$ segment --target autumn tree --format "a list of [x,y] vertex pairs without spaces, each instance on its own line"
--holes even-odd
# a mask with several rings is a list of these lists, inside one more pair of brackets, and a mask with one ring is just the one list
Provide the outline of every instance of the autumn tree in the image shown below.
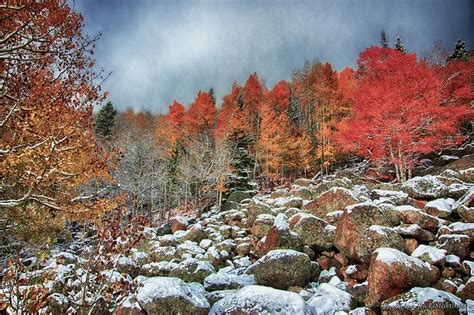
[[226,139],[232,132],[241,123],[239,115],[243,108],[243,102],[242,89],[235,81],[232,85],[231,92],[223,97],[221,108],[218,114],[217,122],[215,132],[216,137],[219,139]]
[[136,124],[136,116],[133,107],[129,106],[128,106],[123,114],[124,118],[128,121],[128,123],[132,124]]
[[459,143],[462,139],[458,130],[459,123],[467,117],[471,111],[466,104],[441,105],[441,83],[434,71],[428,67],[426,63],[417,61],[416,54],[405,54],[397,50],[377,47],[373,46],[361,53],[358,60],[359,69],[358,74],[361,79],[354,103],[353,110],[353,115],[346,126],[336,136],[338,143],[345,149],[359,154],[380,165],[393,165],[396,172],[397,179],[402,182],[409,178],[420,154],[431,152],[441,148]]
[[111,180],[108,170],[109,166],[105,155],[100,150],[93,137],[92,114],[93,106],[100,103],[104,97],[97,83],[100,76],[92,71],[93,61],[90,56],[96,37],[90,38],[83,36],[83,19],[81,15],[73,11],[65,1],[8,1],[0,6],[0,97],[0,133],[1,137],[0,160],[0,206],[2,210],[1,218],[7,225],[27,232],[29,238],[53,232],[67,219],[98,219],[104,213],[116,206],[115,201],[102,198],[100,182]]
[[185,107],[175,100],[169,107],[168,111],[168,115],[166,117],[166,124],[162,124],[161,126],[157,124],[157,128],[163,128],[163,130],[167,132],[166,136],[170,137],[170,142],[171,140],[172,145],[176,145],[176,141],[184,135],[185,121]]
[[260,159],[263,173],[268,177],[266,178],[275,179],[283,177],[284,155],[287,148],[285,145],[286,139],[284,133],[287,126],[286,121],[284,121],[285,116],[278,113],[272,108],[269,102],[264,102],[261,109],[262,116],[260,138],[258,145],[259,145]]
[[211,135],[215,124],[216,114],[216,109],[214,101],[210,94],[206,92],[199,91],[194,101],[190,106],[189,110],[186,114],[186,128],[189,135],[195,135],[202,134]]
[[239,101],[243,101],[237,105],[242,108],[240,117],[243,123],[247,124],[250,128],[250,135],[252,138],[253,142],[250,148],[254,158],[254,167],[252,176],[255,178],[257,174],[259,154],[258,150],[259,146],[258,143],[260,135],[260,128],[261,116],[260,112],[262,103],[265,97],[264,93],[264,89],[256,73],[249,76],[242,90],[242,96],[239,96]]
[[116,124],[116,118],[117,112],[112,103],[109,101],[103,106],[97,115],[95,119],[95,126],[94,130],[96,135],[106,140],[110,140],[112,136],[112,131]]
[[317,168],[321,173],[328,173],[330,166],[335,160],[335,150],[332,141],[332,134],[336,125],[347,113],[347,102],[344,98],[343,91],[339,87],[339,76],[329,63],[322,64],[318,61],[311,63],[307,62],[302,69],[295,71],[293,75],[293,87],[297,98],[301,107],[300,114],[301,116],[300,121],[311,140],[313,149],[313,167]]
[[312,151],[311,140],[297,120],[293,119],[291,111],[289,112],[291,100],[291,89],[289,84],[285,81],[280,81],[266,95],[265,101],[261,103],[261,115],[260,138],[258,144],[259,155],[262,172],[265,177],[273,181],[285,178],[289,178],[304,174],[308,171],[312,158]]

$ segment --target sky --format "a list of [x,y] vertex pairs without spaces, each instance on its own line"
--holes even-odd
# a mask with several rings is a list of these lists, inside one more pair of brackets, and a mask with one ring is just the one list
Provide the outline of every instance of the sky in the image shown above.
[[377,0],[251,1],[223,0],[217,1],[108,0],[75,0],[74,7],[85,17],[85,31],[91,35],[101,31],[102,36],[96,45],[95,55],[98,68],[113,72],[103,86],[109,93],[109,98],[121,111],[130,105],[137,110],[149,110],[155,113],[165,113],[174,99],[185,105],[191,103],[199,90],[214,89],[219,104],[223,95],[228,93],[233,82],[244,84],[248,76],[256,71],[270,88],[281,79],[290,80],[293,71],[302,67],[305,61],[318,59],[323,62],[330,62],[338,71],[348,66],[355,68],[358,54],[367,47],[378,44],[381,30],[385,30],[391,43],[399,36],[409,51],[419,54],[429,50],[435,40],[442,40],[447,47],[453,47],[458,37],[462,37],[469,48],[474,45],[473,24],[474,0]]

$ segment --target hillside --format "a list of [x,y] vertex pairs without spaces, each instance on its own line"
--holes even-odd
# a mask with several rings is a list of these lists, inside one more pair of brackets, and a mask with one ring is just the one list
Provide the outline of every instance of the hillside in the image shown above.
[[[462,163],[450,162],[440,174],[415,177],[402,184],[364,182],[358,167],[341,170],[334,175],[312,180],[299,178],[288,187],[278,188],[268,193],[237,201],[232,209],[225,211],[213,210],[197,218],[177,216],[167,225],[143,228],[143,237],[134,239],[135,230],[127,230],[111,243],[131,250],[113,251],[101,257],[90,254],[108,252],[94,251],[107,245],[107,237],[114,240],[114,234],[99,234],[102,245],[98,247],[94,235],[80,234],[66,251],[53,250],[50,257],[40,260],[33,258],[24,260],[24,264],[36,263],[42,268],[32,273],[22,273],[25,279],[49,273],[50,281],[44,283],[46,302],[41,310],[59,314],[76,309],[84,297],[93,305],[93,313],[136,314],[191,313],[196,314],[252,313],[333,314],[337,312],[355,314],[375,313],[398,314],[403,310],[428,310],[430,314],[465,314],[473,311],[474,267],[472,244],[474,234],[474,167],[459,168]],[[471,159],[470,155],[463,155],[462,160]]]

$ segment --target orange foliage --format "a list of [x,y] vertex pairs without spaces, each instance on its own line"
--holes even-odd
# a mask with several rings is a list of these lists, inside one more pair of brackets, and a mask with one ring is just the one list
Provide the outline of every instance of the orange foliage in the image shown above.
[[213,99],[209,93],[201,91],[199,91],[194,101],[191,105],[186,115],[186,128],[190,135],[196,135],[203,132],[210,133],[214,128],[216,116],[216,110],[215,105]]
[[238,114],[241,110],[238,104],[238,98],[243,89],[234,82],[232,86],[231,92],[223,97],[223,101],[221,109],[218,115],[216,130],[215,132],[218,139],[222,139],[227,137],[230,133],[228,131],[238,126],[237,125],[237,119]]
[[81,187],[94,182],[97,189],[103,181],[110,181],[108,157],[94,141],[92,129],[92,110],[94,105],[100,103],[104,98],[99,86],[93,84],[95,78],[91,68],[94,62],[90,58],[90,49],[95,39],[84,38],[82,34],[82,16],[71,10],[67,3],[62,1],[25,2],[8,2],[0,8],[0,28],[3,34],[14,34],[6,38],[1,48],[0,70],[3,80],[0,84],[1,93],[0,132],[2,138],[0,152],[0,176],[2,180],[0,207],[4,208],[3,213],[22,226],[30,226],[29,237],[36,236],[34,232],[53,232],[47,227],[58,227],[65,219],[98,219],[105,212],[117,206],[117,200],[107,201],[92,191],[81,195]]

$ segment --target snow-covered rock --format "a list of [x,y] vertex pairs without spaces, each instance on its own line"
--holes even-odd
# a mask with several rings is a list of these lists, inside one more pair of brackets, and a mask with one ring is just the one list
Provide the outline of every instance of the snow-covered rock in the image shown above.
[[200,241],[199,245],[202,249],[206,250],[211,247],[213,242],[211,241],[213,240],[208,239],[204,239]]
[[216,272],[213,266],[210,262],[197,260],[193,258],[188,258],[180,263],[171,270],[169,274],[170,276],[179,278],[187,282],[195,282],[202,283],[206,277]]
[[168,276],[171,270],[175,268],[178,264],[173,262],[163,261],[159,262],[154,262],[143,265],[140,270],[140,274],[148,277],[163,276]]
[[234,314],[260,314],[264,313],[269,314],[311,314],[311,308],[305,302],[303,298],[296,293],[271,288],[257,285],[251,285],[243,288],[232,294],[228,295],[214,304],[210,311],[211,315],[236,313]]
[[198,314],[206,314],[209,310],[210,306],[206,298],[200,291],[185,283],[181,279],[170,277],[153,277],[144,281],[142,287],[138,288],[137,295],[137,300],[141,307],[149,314],[167,313]]
[[125,298],[117,307],[114,311],[114,315],[144,315],[145,313],[140,305],[137,300],[132,296],[128,296],[130,297]]
[[448,190],[447,186],[436,177],[431,175],[427,175],[422,177],[419,176],[411,178],[402,184],[402,190],[407,193],[410,197],[414,198],[425,199],[435,199],[444,197],[447,194]]
[[265,236],[268,232],[272,226],[275,218],[273,215],[269,214],[261,214],[259,215],[258,215],[253,224],[252,229],[252,235],[258,238],[261,238]]
[[440,235],[437,241],[437,247],[441,249],[446,250],[448,254],[452,254],[461,257],[459,258],[464,258],[467,256],[469,247],[471,241],[469,236],[462,234],[448,234],[444,235]]
[[353,258],[362,263],[367,264],[369,263],[372,254],[375,249],[382,247],[387,247],[394,248],[403,252],[407,253],[408,251],[406,244],[404,240],[396,231],[391,228],[378,225],[372,225],[363,232],[362,233],[363,237],[359,238],[355,245],[355,255]]
[[436,216],[441,218],[445,218],[451,215],[452,209],[453,204],[454,206],[455,200],[451,198],[440,198],[442,199],[438,199],[430,201],[426,203],[424,208],[425,212],[431,215]]
[[335,245],[346,257],[351,258],[358,259],[356,251],[356,245],[361,237],[364,237],[364,233],[366,229],[373,225],[387,226],[391,226],[391,222],[380,208],[371,202],[366,202],[348,206],[337,225],[334,243]]
[[417,224],[403,224],[401,225],[396,227],[393,229],[401,235],[404,236],[412,237],[420,241],[422,241],[429,242],[434,240],[435,238],[434,234],[422,228]]
[[409,198],[408,194],[402,191],[395,191],[387,190],[376,189],[372,190],[371,195],[372,200],[379,200],[383,202],[388,202],[392,203],[396,205],[401,205],[406,204],[409,202]]
[[461,234],[466,235],[470,237],[471,241],[474,241],[474,223],[455,222],[448,225],[450,226],[440,228],[440,234]]
[[194,257],[199,254],[204,254],[206,251],[200,247],[199,246],[196,242],[190,241],[185,241],[185,242],[179,245],[176,249],[175,255],[180,258],[187,254],[188,255],[192,257]]
[[306,303],[315,310],[317,315],[329,315],[334,314],[339,311],[349,312],[356,304],[354,300],[350,294],[330,284],[322,283],[324,284],[319,285],[315,291],[315,293]]
[[299,251],[303,251],[303,243],[300,236],[297,233],[290,229],[287,216],[281,213],[276,216],[273,226],[270,229],[265,237],[261,241],[262,245],[258,252],[260,256],[262,256],[269,252],[269,251],[282,248],[287,249],[291,249]]
[[438,279],[439,275],[437,269],[417,258],[409,256],[403,252],[390,248],[378,248],[372,256],[369,271],[369,275],[367,279],[368,283],[368,288],[366,302],[367,307],[378,307],[382,301],[401,293],[413,287],[420,286],[428,286]]
[[280,289],[285,289],[291,286],[297,286],[304,287],[315,275],[317,267],[312,264],[308,255],[294,250],[272,250],[247,269],[246,274],[255,274],[255,278],[258,284],[272,287]]
[[335,211],[342,210],[349,205],[355,204],[359,202],[355,197],[350,190],[340,187],[334,187],[323,193],[317,197],[309,203],[304,206],[304,209],[308,212],[320,218],[324,219],[328,213]]
[[293,208],[301,208],[303,205],[303,199],[298,197],[282,197],[275,199],[274,204],[274,205],[278,207]]
[[446,255],[447,251],[443,249],[441,249],[431,246],[423,245],[419,245],[419,246],[410,256],[415,257],[434,265],[444,265]]
[[304,213],[299,213],[290,218],[290,224],[293,225],[293,229],[301,238],[304,244],[318,250],[326,250],[333,247],[336,227],[329,224],[325,221],[312,215]]
[[231,273],[217,272],[219,273],[212,274],[205,278],[204,282],[204,286],[206,290],[211,291],[222,290],[235,289],[239,289],[243,287],[248,285],[252,285],[256,284],[255,277],[252,275],[243,274],[241,275],[229,274]]
[[[169,261],[175,258],[176,252],[176,248],[171,246],[158,246],[160,247],[155,247],[153,248],[151,253],[154,261],[156,262],[163,261]],[[179,245],[184,247],[186,245]]]
[[381,310],[397,310],[397,312],[401,312],[405,311],[411,313],[418,311],[422,312],[429,310],[430,314],[445,314],[446,309],[453,310],[452,314],[466,314],[466,307],[458,297],[451,293],[433,288],[414,287],[409,291],[391,298],[385,301],[381,305]]
[[435,231],[438,226],[444,221],[435,217],[424,212],[419,209],[409,205],[405,205],[403,206],[399,206],[395,208],[400,214],[400,218],[404,223],[409,224],[417,224],[423,228],[431,231]]

